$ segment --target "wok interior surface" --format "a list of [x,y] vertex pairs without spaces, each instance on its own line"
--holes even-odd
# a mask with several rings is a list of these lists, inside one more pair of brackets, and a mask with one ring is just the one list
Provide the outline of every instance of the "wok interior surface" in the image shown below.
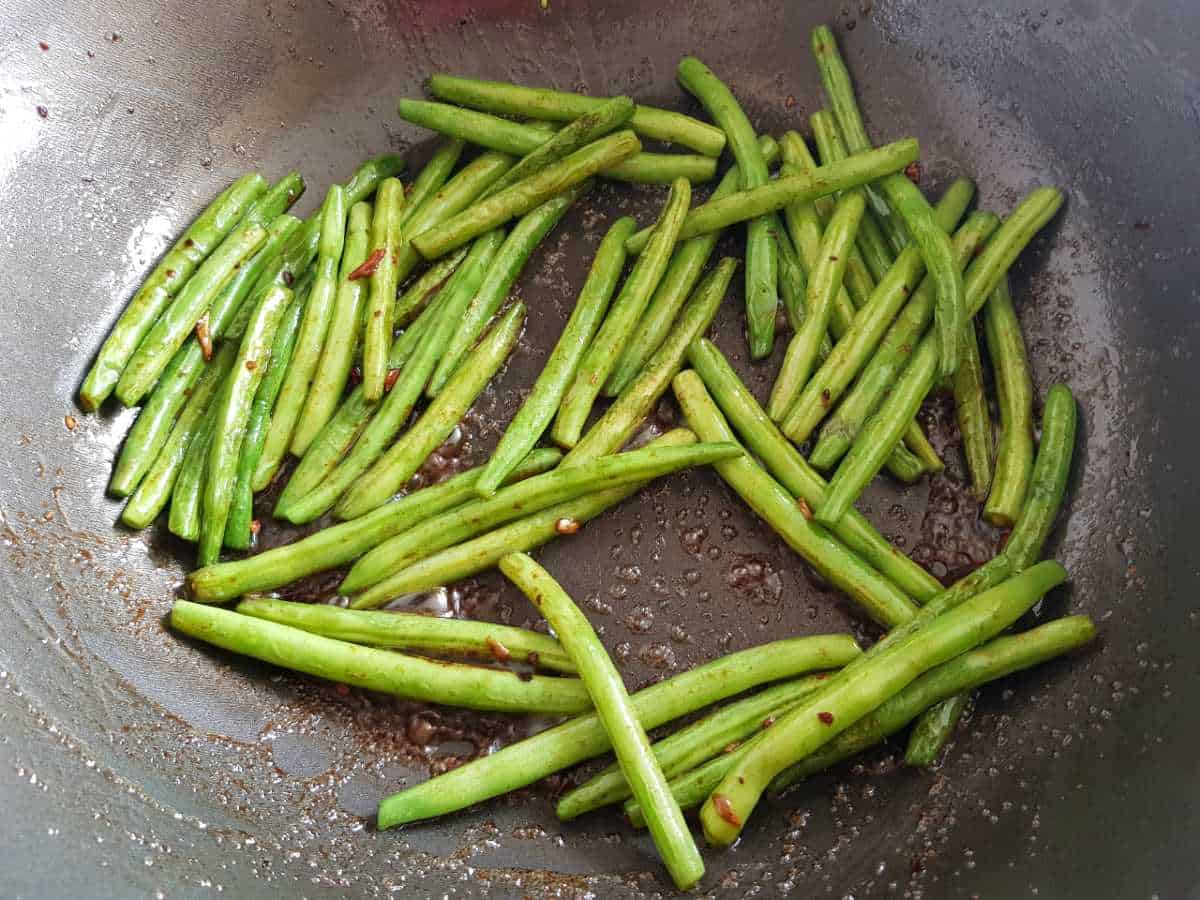
[[[391,112],[395,96],[419,94],[423,77],[436,69],[611,93],[696,112],[672,78],[679,56],[696,52],[730,83],[760,131],[800,128],[822,99],[806,36],[822,20],[836,25],[877,139],[918,135],[927,191],[962,173],[978,178],[981,204],[1003,213],[1035,183],[1059,183],[1069,194],[1065,211],[1022,259],[1013,283],[1040,394],[1061,379],[1081,398],[1082,430],[1066,518],[1049,549],[1073,574],[1040,613],[1087,612],[1101,627],[1099,646],[987,688],[941,769],[915,772],[896,765],[896,747],[880,748],[762,807],[733,851],[705,854],[711,895],[927,896],[1172,897],[1190,895],[1200,878],[1192,837],[1200,819],[1195,729],[1200,568],[1185,525],[1200,512],[1195,470],[1200,222],[1190,186],[1200,163],[1200,13],[1182,0],[1141,6],[1086,0],[1051,5],[732,3],[445,2],[179,3],[6,6],[0,43],[0,304],[7,450],[0,456],[0,572],[6,639],[0,647],[0,794],[7,810],[0,832],[5,897],[266,896],[285,889],[297,896],[642,896],[670,891],[649,841],[611,813],[558,824],[546,784],[441,821],[378,834],[370,822],[378,798],[529,729],[503,717],[424,708],[291,676],[175,638],[161,622],[191,554],[155,529],[134,535],[113,526],[119,507],[103,490],[131,412],[80,415],[72,396],[90,357],[145,271],[193,213],[237,172],[303,170],[310,184],[304,212],[363,156],[426,141]],[[633,688],[696,662],[780,636],[861,626],[710,470],[669,477],[538,557],[585,606]],[[532,312],[520,350],[443,453],[450,468],[482,462],[546,358],[605,226],[619,213],[650,214],[664,189],[602,186],[570,214],[529,264],[517,290]],[[950,475],[906,489],[877,484],[860,507],[889,535],[948,575],[996,547],[953,479],[963,473],[958,448],[948,448]],[[443,611],[526,624],[531,607],[492,574],[427,599]],[[713,326],[717,341],[761,398],[779,363],[748,364],[736,290]]]

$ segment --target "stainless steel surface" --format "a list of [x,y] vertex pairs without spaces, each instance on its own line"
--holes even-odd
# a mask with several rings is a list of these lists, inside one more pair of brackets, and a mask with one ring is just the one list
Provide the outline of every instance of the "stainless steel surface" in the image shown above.
[[[1200,165],[1200,14],[1184,0],[1147,4],[1076,0],[1049,5],[888,2],[856,4],[565,2],[379,2],[67,4],[17,0],[0,12],[0,303],[5,450],[0,455],[0,580],[5,639],[0,646],[0,893],[7,897],[408,896],[639,896],[670,892],[648,842],[608,815],[560,826],[544,787],[421,827],[376,834],[369,821],[377,799],[522,724],[415,708],[282,675],[175,639],[161,624],[188,557],[156,530],[134,535],[113,526],[119,506],[103,494],[109,466],[132,414],[81,415],[72,396],[92,353],[153,259],[218,187],[248,167],[276,176],[296,166],[310,178],[305,210],[362,157],[424,139],[392,114],[392,101],[438,69],[629,94],[671,107],[694,108],[672,80],[675,61],[694,51],[728,79],[761,130],[799,127],[822,100],[806,42],[812,24],[836,23],[877,137],[920,136],[930,185],[964,172],[979,176],[983,204],[1005,211],[1024,189],[1049,180],[1067,188],[1066,211],[1021,263],[1015,287],[1040,390],[1062,378],[1080,394],[1084,423],[1068,518],[1050,547],[1074,576],[1043,612],[1084,611],[1100,621],[1101,646],[989,689],[942,770],[907,772],[881,750],[760,809],[736,850],[709,854],[704,890],[715,896],[1194,897],[1200,870],[1191,842],[1200,820],[1196,727],[1200,570],[1189,525],[1200,512],[1195,472],[1200,221],[1191,189]],[[780,634],[845,628],[854,618],[709,472],[670,478],[540,557],[587,605],[633,683]],[[618,210],[649,211],[660,191],[607,188],[569,217],[531,263],[518,289],[533,311],[521,352],[469,421],[460,455],[480,461],[544,358],[605,224]],[[970,535],[969,512],[928,511],[929,488],[875,490],[863,510],[910,548],[943,546],[939,525]],[[531,620],[530,607],[492,576],[448,598],[468,612]],[[730,298],[714,330],[724,349],[742,356],[740,298]],[[762,394],[774,369],[738,362]]]

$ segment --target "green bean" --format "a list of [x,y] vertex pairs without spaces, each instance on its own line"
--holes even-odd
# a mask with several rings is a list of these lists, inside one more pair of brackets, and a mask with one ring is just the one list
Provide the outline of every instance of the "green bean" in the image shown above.
[[274,334],[293,298],[292,291],[286,288],[276,288],[266,294],[251,317],[237,355],[216,402],[212,441],[206,464],[199,542],[199,564],[203,566],[216,561],[221,551],[231,502],[237,464],[254,395],[266,372]]
[[506,430],[479,480],[477,488],[481,498],[492,495],[508,473],[532,449],[549,425],[607,309],[625,260],[624,242],[637,225],[632,217],[622,217],[613,223],[600,244],[575,307],[546,364],[528,396]]
[[546,570],[525,554],[515,553],[499,561],[502,572],[516,584],[545,618],[576,666],[623,772],[642,808],[657,850],[678,888],[684,890],[691,888],[704,874],[704,865],[681,811],[670,796],[665,778],[652,752],[649,739],[641,724],[619,673],[587,618],[572,599]]
[[961,364],[952,379],[956,418],[975,496],[981,503],[987,498],[992,476],[992,457],[993,443],[992,424],[988,410],[983,377],[983,370],[974,323],[968,321],[961,338],[963,347]]
[[409,187],[404,207],[400,215],[399,226],[403,228],[428,199],[435,195],[446,182],[465,148],[466,142],[460,139],[452,138],[442,143],[426,163],[419,174]]
[[572,675],[576,668],[556,639],[531,630],[486,622],[440,617],[418,613],[348,610],[324,604],[255,598],[241,601],[236,608],[237,612],[336,640],[375,647],[504,662],[511,660],[524,662],[542,669]]
[[[603,753],[610,747],[604,728],[594,713],[565,722],[383,800],[379,806],[378,825],[381,829],[453,812],[533,783],[546,776]],[[825,635],[780,640],[723,656],[632,694],[631,700],[641,727],[651,729],[757,686],[810,672],[840,667],[861,653],[850,635]]]
[[925,709],[938,708],[932,704],[963,696],[962,692],[1044,662],[1083,646],[1095,638],[1095,625],[1087,616],[1071,616],[1049,622],[1016,635],[998,637],[927,672],[911,683],[906,688],[816,752],[780,773],[770,786],[772,791],[779,791],[810,775],[823,770],[897,732]]
[[829,325],[836,294],[841,290],[847,259],[865,208],[865,197],[860,193],[846,192],[839,200],[822,239],[821,255],[815,268],[810,271],[806,296],[806,318],[801,330],[794,335],[788,347],[778,376],[772,390],[767,410],[774,421],[782,420],[816,367],[818,352]]
[[445,344],[482,279],[488,265],[503,237],[502,231],[494,231],[477,240],[467,258],[444,289],[446,296],[437,306],[417,347],[383,401],[369,418],[350,451],[313,490],[286,503],[282,494],[275,514],[297,524],[312,521],[327,512],[383,455],[407,420],[424,388]]
[[142,284],[122,312],[100,349],[79,391],[79,403],[85,411],[95,410],[114,390],[126,366],[163,311],[201,263],[218,247],[242,217],[247,208],[267,190],[267,181],[260,175],[253,173],[241,177],[228,187],[194,220]]
[[[651,749],[665,776],[671,778],[688,771],[723,752],[729,745],[743,740],[766,727],[772,715],[787,708],[822,685],[826,676],[821,674],[785,682],[725,706],[652,745]],[[618,764],[613,764],[562,797],[555,808],[559,820],[567,821],[604,806],[623,801],[632,794]]]
[[[682,86],[698,99],[725,134],[740,173],[740,186],[743,191],[761,187],[768,182],[768,170],[759,148],[756,133],[731,91],[711,70],[695,57],[684,57],[677,66],[677,78]],[[771,232],[771,219],[763,214],[748,221],[746,242],[745,296],[747,329],[751,356],[756,359],[767,357],[773,346],[777,305],[777,248]]]
[[[821,438],[810,456],[810,462],[822,469],[830,467],[845,453],[862,423],[876,407],[918,344],[918,340],[932,314],[929,297],[920,302],[914,297],[888,332],[871,362],[860,376],[855,387],[823,429]],[[1056,213],[1063,200],[1061,193],[1053,188],[1037,188],[1026,196],[997,229],[968,267],[964,277],[968,315],[974,315],[1029,241]]]
[[517,221],[496,253],[480,286],[448,343],[430,379],[426,392],[430,399],[437,396],[506,299],[510,290],[534,251],[561,219],[569,207],[592,188],[593,182],[589,180],[569,188],[532,210]]
[[712,845],[727,846],[737,837],[766,786],[784,769],[818,749],[905,688],[923,673],[981,644],[1012,624],[1047,592],[1066,578],[1066,571],[1056,563],[1046,561],[998,587],[977,596],[932,621],[918,633],[831,677],[826,685],[781,717],[726,775],[702,807],[700,817],[706,838]]
[[525,319],[526,307],[519,302],[512,305],[480,343],[421,416],[403,436],[348,488],[333,509],[334,516],[343,520],[358,517],[390,500],[417,471],[425,460],[447,438],[499,369],[503,366],[516,342]]
[[[606,100],[555,90],[436,74],[429,79],[429,90],[440,99],[496,114],[564,122],[573,120],[600,107]],[[711,157],[719,156],[726,143],[725,135],[719,128],[680,113],[639,105],[635,108],[630,124],[633,130],[644,137],[672,143],[678,143]]]
[[290,364],[307,303],[311,302],[312,285],[306,274],[307,284],[297,283],[293,301],[283,315],[273,337],[266,373],[254,394],[244,436],[237,460],[236,479],[224,537],[225,546],[232,549],[247,550],[253,542],[253,496],[252,480],[268,434],[272,411]]
[[[605,394],[616,397],[636,377],[649,357],[661,344],[680,310],[697,282],[720,236],[719,230],[679,243],[634,332],[617,361],[605,387]],[[717,198],[731,194],[740,187],[740,171],[736,165],[728,170],[711,196]],[[778,157],[778,145],[769,137],[761,136],[759,146],[765,160]]]
[[[192,571],[186,578],[190,596],[198,602],[224,602],[247,593],[274,590],[306,576],[347,564],[380,543],[417,525],[429,518],[454,508],[473,498],[481,468],[473,468],[434,485],[407,494],[357,519],[325,528],[292,543],[270,549],[244,559],[216,564]],[[539,449],[530,454],[511,474],[509,483],[547,471],[555,466],[561,458],[561,452],[553,449]]]
[[[706,339],[698,339],[689,347],[688,358],[719,407],[749,448],[763,463],[769,472],[791,495],[806,502],[811,509],[823,503],[827,486],[825,480],[811,468],[794,446],[781,434],[714,344]],[[851,510],[832,530],[852,550],[911,597],[922,602],[942,590],[939,582],[889,542],[856,510]]]
[[[780,210],[792,203],[812,200],[872,181],[889,172],[902,169],[919,157],[919,147],[916,139],[904,139],[868,152],[853,156],[841,162],[823,166],[810,173],[781,176],[755,188],[736,192],[726,197],[711,200],[692,209],[682,225],[679,239],[684,240],[721,228]],[[635,235],[627,244],[627,250],[632,254],[640,253],[645,244]]]
[[[135,490],[165,444],[178,416],[206,366],[206,349],[194,334],[174,355],[146,400],[121,449],[108,489],[115,496],[127,496]],[[207,313],[208,332],[215,342],[223,338],[258,278],[272,260],[278,256],[282,246],[300,226],[300,220],[284,213],[271,222],[266,240],[255,255],[236,272],[214,300]]]
[[[373,607],[398,596],[452,583],[493,567],[503,556],[511,552],[527,552],[557,537],[574,534],[582,525],[631,496],[648,482],[604,490],[544,509],[488,533],[436,553],[398,572],[387,580],[388,590],[379,585],[351,600],[351,608]],[[647,445],[651,447],[680,446],[695,442],[695,435],[686,429],[674,429]]]
[[1011,527],[1018,517],[1026,496],[1034,459],[1032,410],[1033,388],[1019,322],[1013,305],[1007,277],[1002,277],[984,306],[984,329],[995,380],[1001,427],[992,486],[983,509],[983,519],[998,527]]
[[362,366],[364,395],[370,402],[382,399],[387,373],[387,356],[392,340],[392,318],[400,275],[398,264],[399,247],[402,239],[400,220],[405,203],[404,187],[399,180],[392,178],[380,183],[375,200],[368,258],[376,261],[370,280],[363,318],[363,351]]
[[[331,323],[338,287],[338,268],[343,252],[348,211],[344,201],[344,190],[338,185],[332,185],[329,190],[322,208],[319,246],[312,285],[308,293],[298,334],[271,412],[268,428],[252,477],[255,484],[267,484],[272,480],[286,456],[310,390]],[[389,185],[400,185],[396,179],[387,179],[380,187],[381,197],[390,196]],[[299,455],[293,446],[293,454]]]
[[1059,384],[1051,387],[1044,400],[1041,439],[1029,486],[1021,512],[1005,545],[1004,554],[1012,560],[1018,571],[1032,565],[1041,553],[1047,537],[1053,526],[1064,497],[1074,448],[1077,424],[1077,409],[1075,400],[1068,386]]
[[672,380],[682,367],[688,347],[708,330],[724,297],[737,265],[735,258],[725,257],[706,277],[695,290],[664,342],[652,356],[638,376],[566,456],[562,465],[568,467],[615,452],[628,442],[668,389]]
[[170,618],[172,628],[188,636],[267,663],[333,681],[408,699],[488,711],[569,715],[588,710],[592,705],[580,679],[521,675],[517,672],[431,659],[347,643],[225,609],[179,600],[173,605]]
[[[911,247],[903,251],[847,331],[839,340],[830,356],[807,384],[781,424],[782,430],[794,441],[801,443],[808,438],[832,405],[836,403],[869,360],[905,304],[932,309],[932,283],[923,281],[924,263],[917,248]],[[969,217],[955,235],[955,253],[965,264],[994,231],[1000,220],[990,213],[978,212]],[[939,223],[952,226],[957,207],[939,203],[935,213],[942,219]],[[948,191],[943,200],[953,195]]]
[[690,203],[690,187],[685,180],[676,180],[661,213],[651,242],[635,264],[578,367],[574,380],[564,396],[551,433],[554,441],[564,447],[575,447],[594,403],[604,386],[668,267],[681,223]]
[[242,265],[246,263],[266,240],[266,228],[252,223],[238,227],[196,270],[142,340],[120,376],[114,393],[125,406],[135,406],[150,390],[226,282]]
[[[807,279],[797,253],[781,221],[776,217],[773,227],[778,247],[778,275],[780,292],[789,326],[794,333],[800,330],[806,317],[805,298],[807,287]],[[827,334],[822,341],[819,354],[822,359],[827,358],[833,347]]]
[[741,454],[741,449],[731,444],[697,444],[682,447],[646,448],[602,457],[571,467],[563,467],[500,490],[492,498],[476,500],[442,514],[373,548],[356,563],[339,587],[341,594],[352,595],[378,584],[409,565],[438,551],[462,542],[510,521],[598,490],[648,481],[685,468],[705,465]]
[[353,363],[362,321],[362,311],[367,287],[361,280],[348,278],[366,259],[372,215],[371,203],[361,202],[350,209],[332,309],[323,347],[308,390],[303,409],[296,421],[290,447],[294,455],[301,457],[334,414],[343,396]]
[[[748,754],[765,736],[765,730],[739,746],[711,759],[696,768],[675,777],[669,783],[669,789],[682,810],[697,808],[720,783],[729,770]],[[640,805],[632,798],[625,802],[623,810],[633,828],[645,828],[645,822]]]
[[437,296],[437,292],[453,274],[469,252],[469,248],[464,247],[430,265],[426,269],[398,298],[395,306],[394,321],[397,326],[405,326],[424,310],[430,298]]
[[[910,733],[904,756],[905,765],[916,767],[932,766],[949,736],[954,730],[966,710],[971,696],[969,691],[964,691],[941,700],[918,714]],[[905,691],[874,713],[857,723],[852,730],[856,731],[868,721],[873,724],[881,712],[887,714],[886,706],[903,699]],[[840,741],[834,741],[823,749],[828,752]],[[775,779],[779,782],[791,770],[786,770]],[[960,657],[947,665],[952,665],[964,657]],[[846,737],[844,732],[839,738]],[[997,641],[1006,640],[998,637]]]
[[[749,455],[714,464],[718,473],[742,498],[794,550],[833,585],[848,594],[873,620],[890,627],[911,618],[917,608],[900,590],[819,525],[810,521],[810,514]],[[690,426],[703,440],[736,442],[733,434],[695,372],[685,371],[674,379],[673,386],[676,397]]]
[[206,365],[185,403],[176,418],[175,423],[153,463],[122,510],[121,519],[128,526],[137,529],[144,528],[152,523],[169,501],[187,455],[199,432],[213,400],[222,383],[236,352],[236,344],[229,342],[222,346],[210,364]]
[[172,490],[168,520],[168,530],[186,541],[195,542],[199,539],[203,488],[205,480],[208,453],[211,446],[215,417],[215,407],[209,407],[188,447]]
[[600,171],[638,152],[640,144],[633,132],[626,130],[613,133],[582,148],[485,200],[422,232],[414,232],[412,245],[425,259],[434,259],[527,212],[570,187],[583,181]]
[[[878,181],[880,189],[922,254],[935,285],[935,325],[938,334],[939,370],[943,378],[952,375],[958,368],[962,332],[967,316],[964,284],[947,236],[936,224],[931,208],[914,184],[904,174],[892,173]],[[832,33],[827,27],[821,26],[813,30],[812,47],[826,92],[837,116],[850,151],[858,155],[871,149],[871,145],[863,127],[849,76]]]
[[404,169],[404,160],[396,154],[384,154],[379,156],[365,160],[344,184],[346,205],[350,206],[367,199],[376,191],[379,184],[388,177],[398,176]]

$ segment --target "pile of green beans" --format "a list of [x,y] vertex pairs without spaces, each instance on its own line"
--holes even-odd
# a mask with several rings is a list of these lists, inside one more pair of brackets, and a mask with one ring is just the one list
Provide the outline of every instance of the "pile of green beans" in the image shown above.
[[[959,176],[932,206],[920,190],[917,139],[872,145],[833,33],[823,25],[811,33],[811,49],[828,105],[808,117],[817,156],[799,131],[759,135],[744,111],[756,106],[694,56],[680,60],[676,79],[712,123],[620,96],[602,97],[435,73],[427,84],[435,100],[399,99],[399,118],[440,135],[426,163],[405,182],[399,156],[369,158],[304,220],[288,212],[307,186],[296,171],[271,184],[257,172],[238,177],[185,229],[121,312],[79,389],[79,406],[92,412],[110,398],[141,409],[114,466],[108,492],[127,500],[120,519],[138,529],[163,516],[171,532],[196,545],[198,562],[167,621],[179,634],[298,673],[418,702],[561,719],[560,723],[381,800],[380,829],[453,813],[611,751],[613,762],[558,799],[563,821],[615,804],[649,833],[675,886],[688,891],[706,870],[683,814],[695,809],[708,844],[722,848],[737,840],[764,791],[780,792],[906,729],[908,766],[936,763],[981,685],[1087,645],[1097,630],[1085,616],[1038,622],[1020,634],[1004,634],[1068,573],[1042,554],[1065,502],[1079,424],[1076,397],[1061,383],[1044,392],[1040,430],[1033,421],[1037,395],[1008,272],[1063,204],[1060,190],[1036,187],[1004,217],[971,207],[976,182]],[[660,479],[707,466],[826,584],[845,595],[879,633],[864,653],[850,634],[788,637],[711,660],[631,695],[587,615],[530,552],[579,529]],[[986,523],[1009,531],[997,556],[945,587],[854,507],[882,470],[908,484],[927,477],[962,481]],[[569,316],[536,380],[516,386],[505,365],[521,352],[525,319],[547,311],[521,301],[523,272],[560,264],[551,236],[583,224],[602,236]],[[528,628],[398,610],[409,598],[496,568],[522,592],[542,624]],[[523,398],[487,462],[415,488],[443,445],[490,391]],[[708,335],[742,263],[746,352],[723,352]],[[659,186],[656,218],[600,217],[593,205],[625,183]],[[936,447],[917,420],[931,390],[952,390],[959,439]],[[295,541],[261,550],[254,510],[270,495],[274,518],[306,527]],[[328,604],[290,601],[316,573],[337,592]],[[765,401],[738,374],[775,361]],[[729,700],[653,743],[647,730]],[[658,430],[673,404],[686,427]],[[776,331],[790,331],[785,351],[773,357]],[[714,180],[703,202],[692,190]]]

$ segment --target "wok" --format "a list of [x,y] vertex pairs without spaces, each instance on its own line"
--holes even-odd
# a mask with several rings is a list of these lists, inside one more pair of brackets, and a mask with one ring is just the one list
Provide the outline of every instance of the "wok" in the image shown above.
[[[410,706],[301,679],[178,640],[161,623],[189,555],[156,531],[125,533],[103,488],[131,412],[83,417],[72,404],[80,374],[144,271],[196,210],[239,171],[302,169],[313,187],[305,211],[362,157],[392,148],[426,152],[426,137],[393,116],[392,101],[438,69],[633,96],[694,111],[672,77],[679,56],[696,52],[728,80],[761,131],[798,127],[822,101],[806,35],[821,20],[836,24],[877,137],[920,136],[927,189],[963,172],[979,176],[982,204],[1003,211],[1036,182],[1060,183],[1070,196],[1064,213],[1022,259],[1014,285],[1040,391],[1061,378],[1079,393],[1083,425],[1067,513],[1049,548],[1074,574],[1042,613],[1088,612],[1102,628],[1098,647],[988,688],[941,769],[914,772],[895,765],[895,748],[881,748],[761,808],[735,850],[707,854],[710,895],[1169,897],[1196,896],[1200,862],[1192,842],[1200,821],[1197,731],[1200,567],[1188,524],[1200,518],[1196,467],[1199,225],[1193,190],[1200,163],[1200,11],[1186,0],[947,3],[608,2],[333,0],[326,2],[11,3],[0,14],[0,302],[5,451],[0,456],[0,564],[5,641],[0,648],[0,879],[5,897],[271,896],[647,896],[671,892],[648,842],[610,814],[559,825],[545,784],[448,819],[381,834],[370,823],[377,798],[528,727],[527,723]],[[707,470],[667,479],[540,556],[587,607],[632,685],[777,635],[859,627],[856,618]],[[662,191],[601,188],[536,255],[518,287],[533,313],[520,353],[464,425],[451,460],[481,461],[550,348],[604,224],[618,207],[646,214]],[[886,531],[951,574],[995,545],[947,479],[902,490],[878,485],[862,506]],[[529,622],[531,608],[491,575],[430,599],[463,614]],[[744,359],[739,297],[729,299],[713,331],[761,396],[777,363],[753,367]]]

